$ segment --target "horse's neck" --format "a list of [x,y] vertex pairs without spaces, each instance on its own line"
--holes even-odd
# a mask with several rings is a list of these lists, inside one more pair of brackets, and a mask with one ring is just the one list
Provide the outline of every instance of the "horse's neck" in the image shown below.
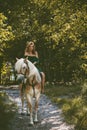
[[28,64],[30,71],[31,72],[35,70],[35,66],[33,65],[34,64],[29,61]]
[[34,65],[35,64],[33,64],[29,61],[28,63],[30,71],[29,76],[34,75],[32,74],[36,75],[36,79],[39,84],[41,82],[41,78],[39,73],[37,69]]

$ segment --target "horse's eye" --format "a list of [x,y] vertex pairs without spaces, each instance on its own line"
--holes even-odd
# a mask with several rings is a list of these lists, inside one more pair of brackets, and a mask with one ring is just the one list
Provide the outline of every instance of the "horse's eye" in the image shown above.
[[26,67],[23,67],[24,70]]

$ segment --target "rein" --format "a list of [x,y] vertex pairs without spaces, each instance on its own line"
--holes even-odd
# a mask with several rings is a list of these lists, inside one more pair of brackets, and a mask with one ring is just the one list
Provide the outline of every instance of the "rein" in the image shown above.
[[[36,82],[34,82],[35,80],[35,76],[31,78],[33,79],[30,81],[29,75],[30,71],[29,64],[28,66],[28,62],[25,58],[23,62],[24,63],[27,65],[23,67],[25,67],[23,71],[22,72],[23,66],[22,67],[23,63],[20,67],[20,69],[18,73],[16,74],[21,74],[23,76],[22,83],[23,83],[22,92],[25,88],[27,82],[28,84],[28,85],[32,86],[34,93],[33,97],[34,96],[35,98],[35,90],[34,86],[36,85]],[[28,80],[28,78],[29,78],[29,79]]]
[[27,61],[24,60],[24,62],[27,66],[25,73],[24,72],[23,74],[21,69],[23,68],[21,68],[19,73],[17,74],[21,74],[25,76],[23,77],[27,78],[27,75],[29,75],[29,69],[30,71]]

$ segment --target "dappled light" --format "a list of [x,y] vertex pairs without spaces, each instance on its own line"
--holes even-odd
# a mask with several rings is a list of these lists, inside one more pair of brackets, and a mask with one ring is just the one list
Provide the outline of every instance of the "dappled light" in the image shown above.
[[0,129],[2,130],[6,130],[4,129],[9,130],[10,130],[9,127],[9,125],[12,123],[10,123],[15,114],[16,110],[16,106],[13,101],[12,98],[7,95],[5,91],[1,92],[3,91],[0,91]]
[[[39,124],[34,126],[36,128],[38,128],[38,130],[41,128],[41,129],[45,129],[50,130],[54,128],[55,128],[55,130],[59,129],[60,130],[65,130],[73,128],[73,126],[69,126],[69,125],[65,123],[64,119],[61,115],[62,112],[61,109],[57,108],[57,106],[51,102],[49,98],[42,94],[39,102],[39,108],[38,112]],[[16,102],[17,108],[17,112],[15,112],[15,114],[13,118],[11,118],[11,121],[9,123],[9,130],[12,129],[16,130],[18,126],[19,130],[21,127],[21,130],[23,130],[22,126],[23,127],[25,126],[26,128],[26,130],[31,129],[29,130],[33,130],[33,128],[28,126],[29,122],[29,116],[27,116],[26,109],[26,101],[25,99],[24,109],[24,113],[25,114],[21,115],[21,101],[19,96],[19,92],[18,88],[17,90],[15,90],[15,86],[14,85],[14,89],[9,89],[4,91],[10,96],[11,102],[12,100],[15,104]],[[23,125],[22,121],[23,123],[24,121],[24,126]]]
[[[34,130],[32,129],[39,130],[87,130],[87,1],[85,0],[25,0],[0,0],[0,130],[26,130]],[[26,97],[25,100],[24,109],[24,113],[25,114],[21,115],[21,103],[19,90],[18,88],[17,73],[15,70],[15,65],[16,59],[25,58],[24,53],[25,55],[25,49],[28,42],[34,42],[35,47],[33,51],[38,52],[39,57],[39,61],[37,66],[45,75],[46,80],[45,87],[45,93],[41,95],[39,103],[38,112],[40,121],[32,127],[29,126],[29,116],[26,115],[27,108],[26,103]],[[22,76],[21,81],[24,77],[26,83],[26,76]],[[16,105],[13,104],[16,103]]]

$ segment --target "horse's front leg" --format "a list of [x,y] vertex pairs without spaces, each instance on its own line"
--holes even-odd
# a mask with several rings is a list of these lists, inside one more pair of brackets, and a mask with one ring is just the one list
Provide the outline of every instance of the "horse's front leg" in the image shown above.
[[20,95],[22,107],[21,114],[25,113],[24,112],[24,92],[22,86],[23,88],[23,84],[20,84],[19,87],[20,91]]
[[37,117],[38,105],[38,101],[36,99],[35,104],[35,113],[34,122],[37,123],[38,121]]
[[34,124],[33,119],[33,109],[32,105],[33,99],[33,90],[32,89],[30,90],[26,90],[26,96],[29,109],[30,115],[30,125],[33,125]]
[[24,114],[24,93],[22,91],[21,96],[21,100],[22,106],[22,110],[21,114]]
[[27,107],[26,105],[27,109],[27,116],[30,115],[29,107],[28,106],[28,101],[27,103]]
[[40,96],[41,90],[40,85],[37,85],[35,88],[36,93],[35,94],[35,113],[34,122],[37,123],[38,121],[37,115],[38,109],[38,104]]

